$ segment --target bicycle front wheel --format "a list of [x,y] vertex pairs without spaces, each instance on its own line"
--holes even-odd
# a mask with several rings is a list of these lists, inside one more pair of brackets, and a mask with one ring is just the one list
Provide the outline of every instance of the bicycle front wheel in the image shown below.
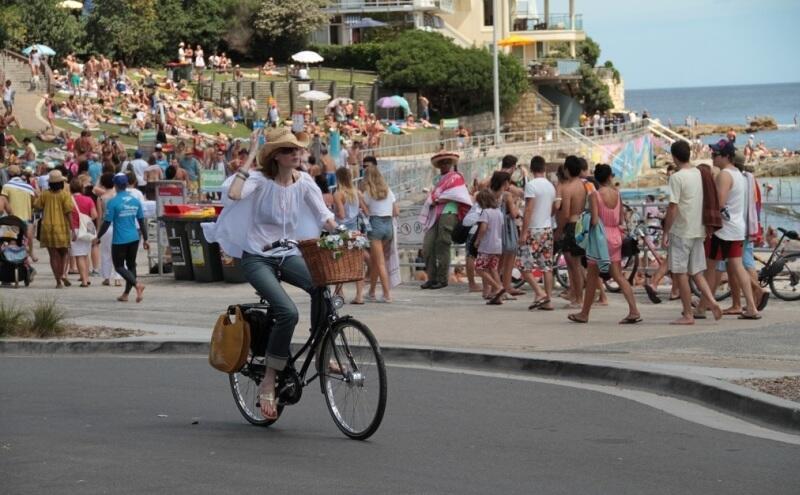
[[320,380],[328,409],[337,427],[347,436],[353,439],[364,440],[370,437],[378,429],[384,414],[387,397],[387,389],[385,365],[377,341],[367,326],[353,319],[345,319],[336,323],[323,341],[320,356]]
[[800,299],[800,253],[785,256],[782,260],[784,264],[780,272],[770,278],[768,283],[773,294],[780,299],[787,301],[795,301]]

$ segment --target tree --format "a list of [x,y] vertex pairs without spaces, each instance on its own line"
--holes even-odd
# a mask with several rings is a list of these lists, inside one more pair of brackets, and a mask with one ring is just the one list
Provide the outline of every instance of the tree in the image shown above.
[[0,6],[0,28],[4,32],[5,47],[12,48],[19,50],[24,48],[25,39],[27,30],[22,20],[22,16],[20,6],[15,4]]
[[18,8],[20,23],[25,27],[24,44],[28,45],[36,43],[49,46],[56,52],[58,57],[62,57],[71,51],[81,49],[83,45],[83,34],[84,28],[81,21],[69,11],[58,7],[58,0],[27,0],[18,3]]
[[328,4],[327,0],[294,0],[290,2],[283,0],[262,0],[254,20],[254,26],[259,36],[268,40],[275,40],[283,38],[304,38],[310,34],[316,29],[327,22],[330,17],[322,9]]
[[576,47],[576,53],[578,58],[591,67],[595,67],[600,57],[601,51],[599,46],[592,38],[587,36],[585,40],[578,43]]
[[164,57],[165,39],[169,33],[181,34],[184,22],[179,0],[95,0],[95,6],[87,21],[87,35],[91,43],[91,48],[104,53],[116,59],[120,59],[130,65],[162,62]]
[[594,68],[586,64],[582,64],[580,68],[580,73],[582,80],[578,96],[583,106],[585,112],[592,114],[596,111],[604,112],[613,107],[613,102],[610,96],[608,86],[602,82],[595,72]]
[[[492,109],[493,104],[492,57],[488,50],[481,48],[461,48],[440,34],[411,30],[401,34],[394,40],[385,44],[377,64],[379,77],[384,86],[401,90],[415,90],[425,95],[431,102],[432,108],[438,109],[440,113],[453,115],[472,114]],[[512,57],[500,55],[500,75],[501,107],[505,110],[514,105],[528,86],[524,69],[518,61]]]

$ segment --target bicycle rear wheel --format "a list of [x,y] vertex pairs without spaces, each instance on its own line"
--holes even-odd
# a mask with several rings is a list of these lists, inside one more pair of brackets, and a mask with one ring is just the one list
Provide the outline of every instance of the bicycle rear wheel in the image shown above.
[[[258,401],[258,389],[265,372],[265,368],[263,362],[258,362],[257,357],[255,361],[251,358],[239,372],[229,374],[229,383],[237,408],[245,419],[252,424],[260,426],[269,426],[277,421],[265,419],[257,405]],[[283,410],[283,405],[278,405],[278,418]]]
[[780,299],[787,301],[793,301],[800,300],[800,252],[783,257],[784,264],[780,272],[769,278],[769,285],[773,294]]
[[[724,275],[724,279],[720,282],[717,288],[715,295],[715,301],[722,301],[726,299],[731,296],[731,291],[730,286],[727,280],[727,275]],[[701,298],[701,293],[699,289],[696,285],[692,277],[690,277],[689,280],[691,290],[694,295]]]
[[554,279],[558,282],[561,287],[565,289],[569,289],[569,275],[565,259],[563,253],[557,252],[555,258],[555,262],[553,268]]
[[[639,259],[637,254],[632,256],[629,256],[623,259],[621,264],[623,277],[633,286],[635,281],[635,277],[638,269]],[[604,284],[607,290],[612,293],[619,293],[621,289],[618,283],[612,278],[608,278],[607,280],[604,280]]]
[[324,339],[320,356],[320,378],[325,400],[332,418],[339,429],[347,436],[353,439],[364,440],[370,437],[378,429],[384,414],[387,396],[387,389],[385,365],[377,341],[367,326],[353,319],[338,320]]

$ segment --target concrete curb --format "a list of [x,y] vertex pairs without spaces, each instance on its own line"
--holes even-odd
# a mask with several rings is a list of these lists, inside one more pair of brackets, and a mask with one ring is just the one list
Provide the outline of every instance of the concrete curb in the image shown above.
[[[624,366],[619,363],[597,360],[562,360],[549,357],[468,351],[457,349],[435,349],[416,347],[382,346],[383,355],[388,363],[409,363],[456,369],[460,368],[514,374],[524,374],[569,379],[650,391],[701,404],[760,424],[794,433],[800,432],[800,404],[756,391],[721,380],[697,375],[666,372],[662,369],[650,369],[646,366]],[[0,354],[77,354],[84,353],[115,354],[119,353],[200,355],[208,353],[208,342],[127,340],[74,340],[66,341],[44,340],[0,340]]]

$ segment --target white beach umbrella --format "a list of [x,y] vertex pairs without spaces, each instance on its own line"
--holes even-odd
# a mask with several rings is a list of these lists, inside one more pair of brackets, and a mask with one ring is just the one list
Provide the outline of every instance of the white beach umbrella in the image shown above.
[[331,99],[330,95],[324,92],[316,90],[310,90],[312,91],[307,91],[299,95],[299,97],[304,99],[308,101],[313,101],[317,102],[326,101]]
[[58,7],[71,10],[82,10],[84,6],[83,7],[83,3],[73,0],[64,0],[58,4]]
[[302,51],[292,55],[291,59],[299,63],[310,64],[319,63],[324,61],[323,57],[317,53],[312,51]]

